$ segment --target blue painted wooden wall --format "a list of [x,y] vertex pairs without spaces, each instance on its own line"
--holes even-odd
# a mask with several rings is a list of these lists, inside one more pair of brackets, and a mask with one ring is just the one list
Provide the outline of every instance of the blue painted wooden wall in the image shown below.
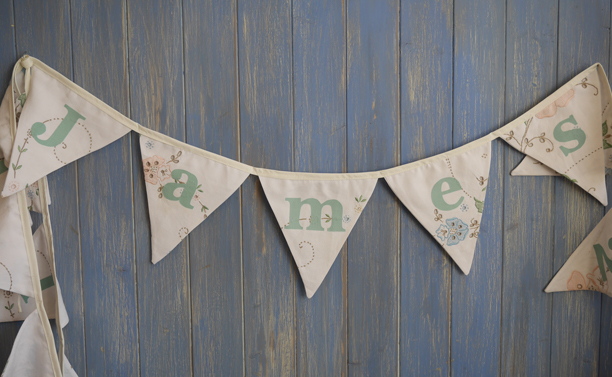
[[[307,300],[300,278],[257,179],[253,177],[158,266],[150,264],[149,223],[136,135],[132,134],[50,175],[52,211],[59,277],[71,320],[66,330],[67,355],[80,376],[574,376],[612,375],[612,299],[591,293],[545,294],[542,290],[578,244],[599,221],[605,210],[590,196],[564,179],[508,176],[522,156],[501,142],[496,142],[481,236],[470,276],[464,276],[381,180],[366,210],[315,297]],[[580,71],[597,61],[610,68],[610,1],[554,0],[223,0],[98,0],[1,0],[0,5],[0,71],[3,88],[16,58],[26,53],[42,60],[135,121],[191,144],[256,166],[297,171],[352,172],[386,168],[440,153],[480,137],[522,113]],[[0,324],[0,366],[5,362],[20,324]]]

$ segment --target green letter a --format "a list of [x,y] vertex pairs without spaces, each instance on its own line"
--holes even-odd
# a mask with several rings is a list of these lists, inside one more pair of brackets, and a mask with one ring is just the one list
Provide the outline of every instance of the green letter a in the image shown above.
[[[171,172],[171,176],[174,180],[179,181],[183,175],[187,175],[187,181],[184,183],[175,183],[175,182],[164,184],[162,192],[165,198],[174,201],[178,201],[183,206],[189,209],[195,208],[191,205],[191,201],[196,192],[198,184],[198,181],[196,176],[185,170],[177,169]],[[175,190],[181,188],[183,189],[179,197],[175,196]]]

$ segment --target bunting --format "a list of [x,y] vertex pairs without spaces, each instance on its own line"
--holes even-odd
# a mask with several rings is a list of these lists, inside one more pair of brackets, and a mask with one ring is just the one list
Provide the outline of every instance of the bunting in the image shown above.
[[303,282],[307,297],[311,298],[321,284],[358,219],[364,210],[376,185],[377,179],[353,180],[296,180],[260,177],[262,187],[292,254]]
[[583,290],[588,290],[602,293],[612,297],[612,211],[610,211],[600,222],[571,255],[546,288],[545,292],[553,292]]
[[436,160],[405,172],[385,177],[385,179],[395,194],[415,217],[453,259],[465,274],[469,274],[481,226],[482,215],[484,210],[486,192],[488,184],[491,156],[491,142],[460,154]]
[[128,133],[130,129],[126,127],[95,105],[86,100],[68,88],[62,83],[35,66],[26,68],[31,70],[30,87],[19,119],[15,142],[12,147],[8,169],[8,177],[3,187],[2,196],[7,196],[24,189],[31,183],[36,181],[63,166],[107,145]]
[[143,169],[151,226],[152,263],[157,263],[173,249],[197,226],[233,194],[249,175],[245,172],[167,144],[141,135],[140,141]]
[[607,206],[607,194],[605,184],[605,167],[606,163],[604,151],[611,147],[607,122],[610,112],[610,93],[607,79],[596,70],[592,70],[553,101],[529,118],[521,125],[503,135],[504,140],[527,156],[512,173],[512,175],[561,175],[580,186],[603,204]]

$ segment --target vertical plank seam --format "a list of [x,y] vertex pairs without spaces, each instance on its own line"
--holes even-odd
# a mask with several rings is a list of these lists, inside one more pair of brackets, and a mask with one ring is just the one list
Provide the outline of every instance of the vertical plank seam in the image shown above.
[[[503,237],[505,226],[505,205],[501,204],[501,226],[502,230],[501,247],[502,255],[501,253],[500,280],[500,312],[499,325],[500,329],[499,344],[498,375],[502,376],[502,368],[504,357],[503,350],[504,330],[503,332],[504,282],[504,259],[505,249],[504,245],[505,237]],[[507,115],[506,101],[507,89],[507,58],[508,35],[507,31],[508,21],[508,0],[505,1],[504,27],[504,76],[503,107],[503,113],[502,122],[506,123]],[[506,148],[500,146],[501,150],[501,185],[499,188],[502,193],[502,198],[506,193],[505,187],[507,159],[506,158]]]
[[[134,171],[134,163],[132,146],[134,141],[132,139],[132,133],[128,133],[129,140],[130,178],[132,190],[132,236],[133,250],[134,286],[136,313],[136,352],[138,375],[141,376],[140,347],[140,328],[139,293],[137,288],[138,284],[138,275],[136,249],[135,218]],[[125,59],[127,102],[127,109],[128,117],[131,117],[131,111],[132,107],[131,100],[130,69],[129,38],[129,10],[127,0],[123,0],[124,7],[123,12],[125,22],[123,23],[125,39],[124,47],[125,49]]]
[[[397,261],[396,283],[397,289],[396,297],[397,311],[396,353],[397,361],[397,376],[400,377],[401,373],[401,360],[400,356],[401,344],[401,294],[402,290],[401,283],[401,273],[402,269],[401,260],[401,219],[397,196],[393,196],[396,207],[396,213],[397,249],[396,261]],[[397,17],[398,17],[397,38],[398,55],[397,60],[397,104],[398,108],[397,121],[397,135],[398,145],[396,157],[396,165],[400,164],[402,151],[401,132],[401,122],[402,118],[401,97],[402,62],[401,37],[401,0],[398,0]]]
[[[235,59],[235,73],[236,121],[236,150],[238,161],[242,161],[241,156],[241,111],[240,92],[239,49],[239,31],[238,24],[239,20],[238,11],[238,0],[234,0],[234,37]],[[243,197],[242,184],[239,188],[239,219],[240,256],[241,302],[241,331],[242,349],[243,353],[242,358],[242,362],[243,376],[246,376],[246,351],[245,316],[244,261],[243,232],[243,212],[242,208],[243,202]]]
[[[189,357],[191,376],[194,376],[194,356],[193,333],[193,306],[192,297],[193,299],[191,280],[191,254],[190,250],[191,240],[191,235],[188,234],[186,245],[187,249],[186,254],[186,272],[187,278],[186,287],[187,301],[189,308],[189,318],[188,322],[189,326]],[[179,17],[181,29],[181,42],[182,70],[181,74],[182,84],[182,92],[183,96],[182,101],[183,123],[183,137],[185,142],[188,142],[187,137],[186,91],[185,76],[186,69],[185,48],[184,8],[184,2],[179,0]]]
[[[294,65],[294,35],[293,14],[294,16],[293,7],[293,0],[290,0],[290,10],[291,46],[291,103],[292,135],[293,144],[292,149],[292,163],[291,170],[296,171],[296,143],[295,120],[295,88]],[[298,330],[297,301],[298,297],[297,293],[297,289],[299,282],[299,277],[294,275],[298,275],[293,268],[291,273],[293,282],[293,327],[294,333],[292,339],[293,339],[294,357],[293,364],[294,376],[297,376],[298,372],[298,349],[297,338]]]
[[[553,192],[551,196],[551,204],[553,212],[552,215],[552,238],[553,242],[551,264],[551,270],[554,275],[555,271],[555,256],[556,252],[555,248],[556,230],[556,207],[555,203],[556,199],[556,184],[552,184],[552,188]],[[550,316],[549,335],[549,376],[552,376],[553,358],[552,354],[553,348],[553,335],[554,303],[555,295],[553,294],[551,298],[551,308],[549,316]],[[559,34],[560,30],[560,22],[561,0],[557,0],[557,31],[556,36],[557,42],[556,50],[555,83],[558,86],[559,72],[559,44],[560,38]]]
[[[82,256],[81,220],[80,208],[79,171],[79,162],[75,160],[75,180],[76,202],[76,212],[77,217],[76,220],[79,254],[81,293],[81,309],[83,321],[82,333],[83,335],[83,359],[82,361],[85,369],[85,373],[87,373],[87,337],[85,329],[86,327],[86,309],[84,301],[84,289],[83,278],[84,264]],[[72,4],[71,0],[68,0],[69,8],[69,26],[68,31],[70,39],[70,55],[71,59],[70,63],[71,79],[74,80],[74,53],[73,49],[72,16]]]
[[[344,171],[348,172],[348,91],[348,11],[348,5],[350,0],[346,0],[344,6],[344,27],[345,63],[344,61],[345,69],[344,75],[345,85],[345,127],[344,162]],[[349,278],[350,272],[349,263],[350,259],[349,255],[350,249],[350,239],[347,237],[346,244],[346,294],[344,299],[345,303],[345,324],[346,328],[345,339],[345,345],[346,353],[345,358],[346,362],[345,367],[347,377],[349,373],[350,352],[351,350],[349,346],[349,336],[350,328],[349,323],[350,319],[349,314],[350,313],[349,306]]]
[[[448,270],[449,274],[447,283],[448,291],[447,299],[448,331],[448,357],[447,361],[448,371],[448,376],[452,377],[452,348],[453,330],[452,323],[453,317],[452,313],[453,305],[453,278],[454,269],[451,262]],[[453,15],[452,20],[452,52],[451,85],[451,146],[453,146],[454,127],[455,115],[454,107],[455,103],[454,99],[455,89],[455,69],[456,59],[455,46],[456,34],[455,5],[455,1],[453,0],[452,3],[452,11]]]

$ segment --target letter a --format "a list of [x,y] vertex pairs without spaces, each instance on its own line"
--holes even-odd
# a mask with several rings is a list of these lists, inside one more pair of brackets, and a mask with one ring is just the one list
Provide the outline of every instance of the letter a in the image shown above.
[[45,133],[47,128],[45,124],[40,122],[34,123],[31,128],[31,136],[41,145],[50,147],[54,147],[62,143],[79,119],[85,120],[86,118],[67,105],[63,106],[68,110],[68,114],[67,114],[53,133],[47,140],[40,139],[39,136]]
[[[191,201],[196,192],[198,184],[198,181],[196,176],[185,170],[177,169],[171,172],[171,176],[174,180],[179,181],[183,175],[187,175],[187,181],[184,183],[168,183],[164,185],[162,192],[165,198],[174,201],[178,201],[183,206],[189,209],[195,208],[191,205]],[[180,188],[183,189],[179,197],[175,196],[175,190]]]

